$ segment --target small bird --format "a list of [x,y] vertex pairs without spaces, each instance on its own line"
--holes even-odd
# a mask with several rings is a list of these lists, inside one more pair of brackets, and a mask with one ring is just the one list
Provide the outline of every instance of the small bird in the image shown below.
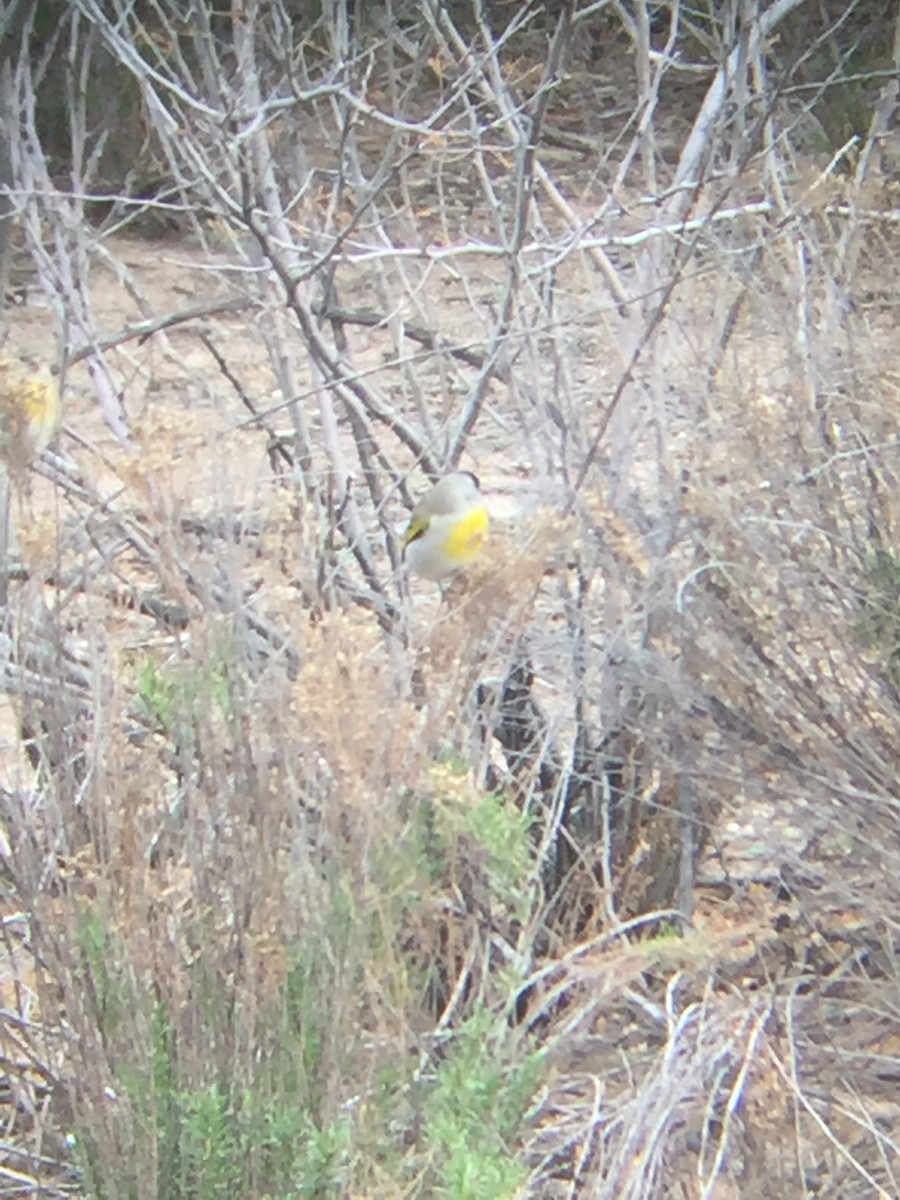
[[472,472],[456,472],[446,476],[431,488],[415,507],[402,539],[404,560],[409,570],[430,581],[441,582],[468,565],[485,545],[489,529],[489,516],[482,497],[478,478]]
[[7,358],[0,358],[0,461],[13,475],[22,472],[48,447],[58,427],[61,415],[60,393],[57,383],[47,369],[30,370],[25,363]]
[[10,572],[10,547],[12,535],[12,486],[24,487],[28,467],[48,446],[56,433],[61,417],[60,390],[55,380],[47,368],[33,369],[23,361],[2,357],[0,361],[0,610],[5,609],[8,601]]

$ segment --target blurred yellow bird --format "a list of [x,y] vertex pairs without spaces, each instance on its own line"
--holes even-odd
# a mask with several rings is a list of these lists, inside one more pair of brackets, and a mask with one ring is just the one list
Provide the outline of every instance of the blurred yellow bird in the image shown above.
[[7,358],[0,358],[0,461],[13,473],[24,471],[49,445],[59,425],[61,414],[61,405],[58,385],[47,368],[29,369],[25,363]]
[[10,571],[10,546],[12,517],[11,484],[22,481],[28,467],[48,446],[56,432],[61,418],[61,405],[59,387],[47,368],[35,370],[22,361],[3,357],[0,361],[0,608],[5,608],[8,600]]
[[471,563],[486,543],[489,530],[489,516],[482,497],[478,478],[470,472],[455,472],[443,478],[429,490],[415,507],[402,538],[404,560],[409,570],[428,580],[441,582]]

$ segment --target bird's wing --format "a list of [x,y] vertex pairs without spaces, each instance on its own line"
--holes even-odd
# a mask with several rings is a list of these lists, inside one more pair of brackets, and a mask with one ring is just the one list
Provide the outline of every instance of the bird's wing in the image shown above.
[[403,534],[402,545],[404,548],[412,542],[422,537],[427,531],[431,522],[430,517],[420,514],[418,515],[414,512],[406,529]]

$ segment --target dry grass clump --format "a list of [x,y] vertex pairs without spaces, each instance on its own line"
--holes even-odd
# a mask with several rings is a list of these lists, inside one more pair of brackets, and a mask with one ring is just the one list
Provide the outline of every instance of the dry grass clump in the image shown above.
[[[491,981],[492,939],[522,908],[519,884],[530,872],[528,820],[472,787],[460,759],[438,768],[433,755],[459,753],[463,723],[446,687],[424,703],[403,697],[389,651],[370,624],[349,611],[322,615],[308,628],[295,680],[277,668],[250,675],[238,641],[242,625],[215,615],[196,622],[176,653],[128,650],[89,718],[78,715],[78,755],[67,774],[49,756],[76,728],[64,698],[25,697],[21,719],[36,730],[37,790],[7,795],[4,816],[12,852],[6,864],[9,895],[28,910],[26,961],[38,1009],[22,1002],[33,1028],[52,1031],[53,1058],[32,1043],[31,1095],[52,1091],[51,1126],[72,1134],[79,1179],[88,1192],[148,1196],[198,1188],[197,1194],[262,1194],[271,1189],[332,1187],[370,1169],[349,1137],[356,1124],[363,1146],[395,1144],[399,1163],[406,1137],[396,1127],[398,1103],[415,1130],[432,1089],[420,1080],[441,1073],[433,1022],[455,1026],[479,1010],[491,1026],[508,988]],[[499,1164],[510,1126],[500,1142],[487,1138],[484,1154]],[[98,659],[86,676],[96,689],[106,668]],[[472,635],[462,634],[455,655],[462,662]]]

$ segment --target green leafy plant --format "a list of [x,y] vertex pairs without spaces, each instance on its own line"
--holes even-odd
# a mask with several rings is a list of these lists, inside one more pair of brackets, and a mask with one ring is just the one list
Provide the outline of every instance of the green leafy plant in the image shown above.
[[200,712],[211,710],[230,716],[236,711],[237,706],[232,687],[234,675],[234,654],[223,649],[216,659],[199,667],[196,663],[176,664],[163,668],[151,659],[143,660],[137,671],[137,699],[146,713],[168,732],[183,733]]
[[895,686],[900,685],[900,558],[888,551],[878,550],[868,556],[864,566],[860,598],[862,611],[855,624],[856,636],[864,647],[877,650],[883,655],[882,666],[885,677]]
[[457,1200],[502,1200],[518,1193],[527,1173],[515,1157],[515,1138],[534,1095],[542,1066],[542,1054],[523,1047],[511,1033],[504,1019],[483,1006],[476,1009],[455,1033],[445,1058],[437,1070],[434,1086],[426,1102],[426,1145],[432,1157],[437,1182],[436,1194]]
[[519,910],[530,903],[531,893],[527,883],[533,866],[534,856],[533,828],[535,823],[533,813],[520,809],[500,793],[487,793],[479,798],[468,814],[469,824],[472,832],[488,855],[490,875],[499,896],[510,904],[516,915],[522,915]]

